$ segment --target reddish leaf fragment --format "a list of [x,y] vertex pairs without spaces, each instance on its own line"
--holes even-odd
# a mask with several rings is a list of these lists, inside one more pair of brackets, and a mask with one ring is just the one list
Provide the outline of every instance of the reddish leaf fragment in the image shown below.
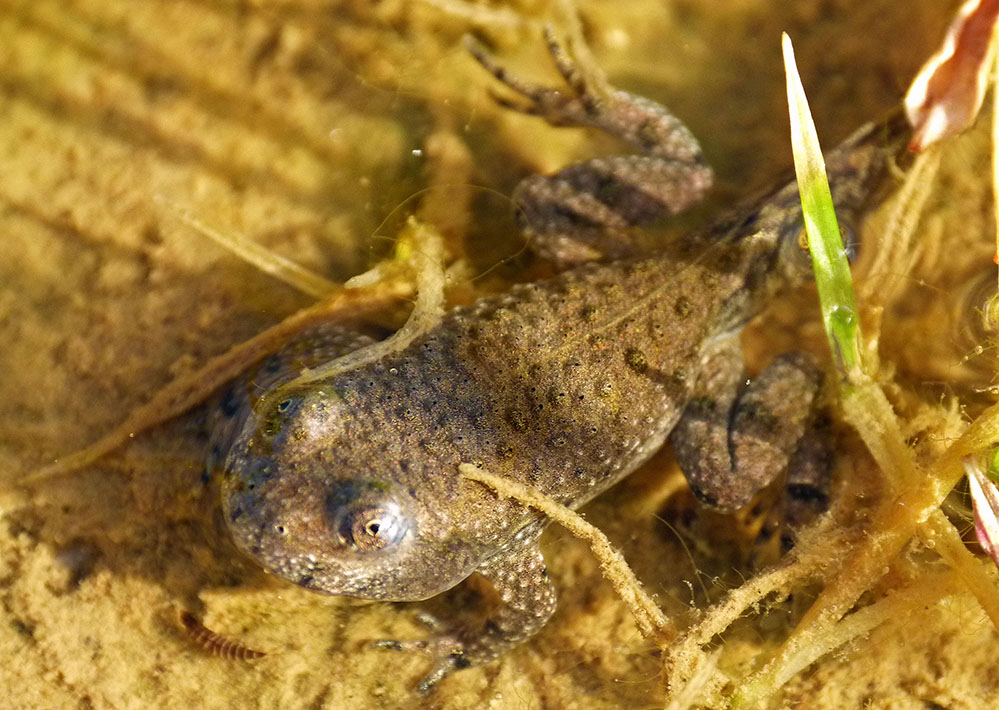
[[911,85],[904,102],[908,119],[915,131],[909,150],[920,151],[941,139],[958,133],[971,125],[980,110],[986,89],[991,62],[991,41],[999,14],[999,0],[969,0],[962,5],[950,26],[941,47],[923,66]]
[[974,513],[976,536],[984,551],[988,554],[995,564],[999,568],[999,491],[993,481],[986,476],[978,462],[969,457],[963,461],[968,478]]

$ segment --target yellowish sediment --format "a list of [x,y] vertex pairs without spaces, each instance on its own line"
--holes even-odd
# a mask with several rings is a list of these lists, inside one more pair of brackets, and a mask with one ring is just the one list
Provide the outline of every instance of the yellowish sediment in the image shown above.
[[[969,544],[959,482],[962,458],[994,443],[997,411],[984,391],[994,383],[995,349],[976,321],[967,283],[994,276],[988,130],[978,130],[947,145],[931,188],[928,169],[902,187],[906,202],[888,205],[865,226],[857,280],[865,328],[879,359],[871,386],[843,402],[841,440],[838,493],[833,510],[780,563],[756,575],[731,520],[696,510],[665,453],[585,510],[680,633],[668,644],[639,632],[662,626],[654,607],[637,623],[584,542],[553,526],[543,540],[561,606],[539,637],[492,665],[456,673],[425,699],[413,696],[427,659],[371,649],[368,640],[422,636],[414,605],[367,604],[321,597],[269,577],[238,555],[217,515],[215,491],[201,483],[203,394],[308,324],[329,316],[401,325],[415,286],[405,270],[381,269],[377,285],[337,291],[320,302],[268,276],[164,213],[165,202],[222,232],[237,233],[336,285],[392,256],[392,242],[412,215],[442,234],[450,301],[462,302],[539,273],[522,253],[508,196],[519,177],[618,147],[584,131],[559,129],[496,109],[487,96],[490,80],[462,49],[460,36],[474,30],[521,75],[554,80],[539,28],[551,19],[585,43],[611,82],[668,102],[702,140],[720,178],[716,195],[665,238],[769,183],[791,163],[778,36],[790,32],[822,142],[827,146],[887,111],[940,38],[956,2],[750,0],[580,2],[580,25],[566,24],[566,3],[414,0],[222,3],[77,0],[23,3],[0,0],[0,656],[0,685],[9,708],[525,708],[723,707],[734,699],[777,707],[989,707],[998,703],[996,571]],[[806,292],[780,301],[744,337],[751,365],[757,369],[782,350],[826,348],[815,306]],[[177,608],[189,609],[208,629],[268,654],[244,663],[208,656],[177,624]],[[76,472],[18,488],[18,481],[55,460]],[[85,461],[70,456],[101,440]]]

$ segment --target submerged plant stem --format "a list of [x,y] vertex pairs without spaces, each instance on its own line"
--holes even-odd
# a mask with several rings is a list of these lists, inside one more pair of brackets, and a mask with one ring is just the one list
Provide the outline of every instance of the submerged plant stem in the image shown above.
[[652,598],[646,593],[623,557],[613,546],[604,534],[573,511],[547,498],[535,489],[504,477],[498,476],[471,464],[461,464],[459,469],[466,478],[484,484],[502,496],[508,497],[538,510],[590,545],[592,551],[599,561],[604,575],[629,607],[642,634],[657,643],[667,642],[676,637],[676,628],[673,622],[666,617]]
[[[920,470],[912,450],[908,447],[895,414],[880,386],[868,375],[859,345],[861,336],[857,323],[831,317],[838,313],[856,317],[851,278],[844,257],[831,248],[840,241],[813,125],[794,65],[790,40],[783,36],[796,171],[826,330],[835,353],[840,357],[842,402],[846,420],[856,429],[883,472],[891,494],[882,503],[862,543],[856,547],[777,652],[763,668],[745,680],[733,699],[733,708],[755,708],[793,676],[834,647],[886,619],[899,602],[880,602],[842,619],[882,575],[887,566],[915,534],[935,549],[999,626],[999,596],[983,565],[965,548],[955,529],[938,507],[964,473],[962,459],[970,453],[987,447],[998,436],[999,404],[987,411],[926,471]],[[924,590],[919,580],[909,595],[891,599],[913,599],[917,605],[932,597],[933,583]],[[906,205],[914,201],[921,207],[928,191],[917,186],[914,194],[901,201]],[[912,234],[918,214],[908,219],[894,219],[906,235]],[[935,170],[936,158],[921,161],[920,169]]]
[[871,522],[864,543],[853,551],[830,585],[826,587],[778,652],[761,670],[749,677],[736,694],[732,707],[754,707],[789,678],[785,672],[803,650],[820,643],[823,638],[832,632],[838,621],[876,581],[890,562],[917,531],[919,526],[937,512],[943,500],[964,474],[963,458],[968,455],[990,447],[999,439],[999,403],[990,408],[971,424],[967,431],[936,460],[920,485],[905,487],[897,496],[884,502]]
[[411,216],[399,241],[406,245],[416,272],[417,301],[405,325],[386,339],[372,344],[314,368],[305,370],[295,378],[265,396],[258,405],[262,411],[267,409],[269,399],[276,399],[282,396],[282,392],[346,372],[378,360],[390,353],[402,350],[418,337],[424,334],[439,323],[444,314],[446,274],[444,268],[443,239],[439,231]]
[[29,485],[71,473],[91,464],[127,443],[131,438],[200,404],[218,387],[237,376],[252,364],[278,349],[292,337],[306,328],[319,324],[376,313],[411,293],[413,288],[403,280],[381,282],[373,289],[344,289],[313,305],[298,311],[264,332],[212,359],[196,371],[180,376],[158,391],[150,401],[133,409],[122,423],[89,446],[59,459],[23,478],[18,485]]
[[306,268],[258,244],[246,236],[236,232],[225,232],[215,229],[186,211],[161,201],[162,205],[168,209],[178,220],[262,271],[284,282],[303,293],[318,299],[329,296],[339,290],[341,286]]

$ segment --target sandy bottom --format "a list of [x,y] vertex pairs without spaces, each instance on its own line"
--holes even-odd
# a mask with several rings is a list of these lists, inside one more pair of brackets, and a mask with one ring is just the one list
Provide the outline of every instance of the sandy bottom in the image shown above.
[[[550,529],[544,547],[561,601],[554,619],[537,638],[493,665],[456,674],[424,700],[411,691],[426,669],[426,659],[370,649],[372,638],[420,638],[414,607],[323,598],[269,577],[236,553],[218,516],[216,491],[202,483],[203,410],[173,420],[71,477],[23,493],[13,484],[37,467],[92,442],[172,380],[310,303],[311,299],[242,262],[176,220],[168,206],[189,211],[220,230],[235,231],[336,281],[363,270],[388,249],[402,218],[416,208],[415,193],[429,185],[440,199],[439,223],[476,276],[520,249],[507,196],[519,177],[614,147],[583,131],[556,131],[535,120],[500,114],[484,93],[489,81],[460,48],[460,35],[476,26],[523,74],[551,77],[537,27],[518,25],[512,6],[489,5],[490,12],[467,18],[461,1],[203,3],[196,0],[7,2],[0,2],[0,484],[0,689],[7,708],[641,708],[665,704],[657,651],[642,638],[583,543]],[[584,27],[598,62],[619,85],[668,102],[702,140],[721,180],[716,196],[692,221],[774,179],[790,163],[778,32],[791,32],[821,135],[828,145],[890,108],[941,35],[954,3],[886,1],[606,0],[583,3]],[[913,616],[885,624],[797,676],[776,705],[805,708],[983,708],[999,701],[999,639],[971,597],[957,592]],[[676,498],[675,471],[665,453],[586,511],[623,551],[648,589],[672,612],[716,598],[745,572],[722,537],[691,538],[654,516]],[[959,303],[970,270],[963,266],[935,278],[931,268],[883,331],[885,347],[895,348],[899,376],[933,403],[990,379],[987,372],[957,365],[974,344],[963,341],[962,317],[941,303]],[[991,246],[989,214],[985,141],[959,143],[945,201],[959,216],[930,230],[988,264]],[[750,667],[755,653],[779,640],[802,600],[792,599],[729,632],[727,658]],[[192,611],[206,626],[268,654],[251,662],[209,656],[180,628],[180,609]],[[801,330],[770,331],[750,344],[757,359],[822,338],[813,322]],[[528,259],[519,257],[475,282],[483,290],[526,275]],[[914,348],[912,319],[927,315],[950,329]],[[545,17],[547,4],[525,0],[518,7],[532,17]],[[801,322],[779,312],[768,323]],[[929,553],[909,549],[914,565]]]

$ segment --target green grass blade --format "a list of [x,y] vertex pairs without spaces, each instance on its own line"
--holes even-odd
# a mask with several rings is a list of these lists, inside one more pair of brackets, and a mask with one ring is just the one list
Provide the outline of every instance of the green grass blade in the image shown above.
[[854,296],[850,271],[834,210],[823,158],[810,112],[797,70],[790,38],[785,32],[782,37],[794,161],[805,225],[824,323],[831,347],[847,380],[860,369],[860,333],[858,312]]

